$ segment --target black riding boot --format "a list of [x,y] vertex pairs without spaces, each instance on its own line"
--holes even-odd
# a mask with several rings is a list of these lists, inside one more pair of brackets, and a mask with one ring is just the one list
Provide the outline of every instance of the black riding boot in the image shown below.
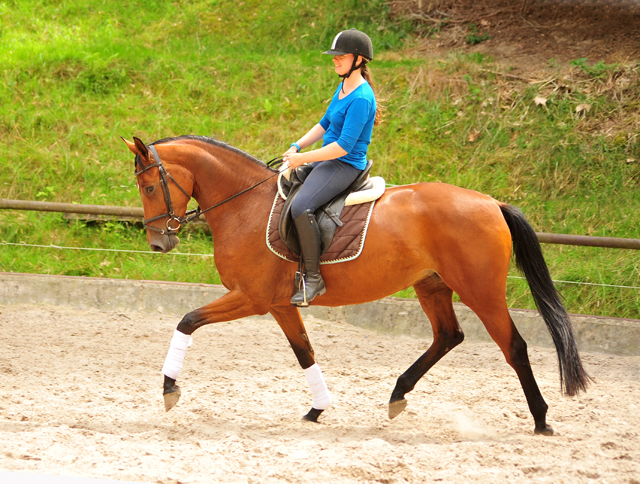
[[307,210],[294,220],[298,235],[301,254],[305,268],[305,276],[302,280],[301,289],[291,298],[291,304],[295,306],[306,307],[316,296],[324,294],[326,291],[324,281],[320,273],[321,237],[319,228],[314,214],[311,210]]

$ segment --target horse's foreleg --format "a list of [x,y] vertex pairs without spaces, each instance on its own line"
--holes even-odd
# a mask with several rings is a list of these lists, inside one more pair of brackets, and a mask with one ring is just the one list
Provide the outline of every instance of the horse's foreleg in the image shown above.
[[271,308],[270,312],[276,320],[287,338],[302,368],[313,395],[313,404],[311,409],[304,419],[316,422],[320,414],[331,405],[331,395],[326,384],[321,370],[315,361],[314,354],[305,328],[299,312],[298,308],[290,306],[283,307]]
[[181,395],[180,389],[175,383],[183,364],[187,349],[193,342],[192,337],[175,329],[170,345],[162,370],[164,377],[163,394],[165,406],[165,410],[169,411],[172,407],[176,405]]
[[255,307],[249,303],[246,295],[239,292],[230,292],[210,304],[191,312],[184,316],[174,332],[162,371],[164,376],[163,393],[166,412],[176,405],[181,395],[180,387],[176,385],[176,381],[182,368],[187,349],[193,342],[191,335],[198,328],[205,325],[223,321],[228,321],[257,314]]
[[417,383],[427,372],[435,364],[452,349],[463,341],[464,335],[458,323],[452,304],[452,290],[444,284],[437,275],[433,275],[414,286],[421,305],[432,325],[434,339],[430,347],[414,364],[399,377],[390,399],[389,406],[389,418],[394,418],[406,408],[407,402],[404,395],[413,390]]

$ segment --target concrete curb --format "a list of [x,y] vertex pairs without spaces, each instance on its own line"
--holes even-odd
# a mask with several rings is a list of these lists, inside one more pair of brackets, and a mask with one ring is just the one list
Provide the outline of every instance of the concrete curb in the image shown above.
[[[216,285],[81,277],[10,273],[0,272],[0,305],[25,304],[46,304],[71,307],[79,309],[123,310],[183,315],[224,295],[228,291],[222,286]],[[386,333],[424,338],[433,338],[429,322],[416,299],[386,298],[372,303],[334,308],[312,307],[301,310],[302,314],[330,321],[341,321],[361,327]],[[580,351],[601,352],[625,356],[640,356],[640,320],[577,315],[571,315]],[[511,315],[519,331],[529,345],[548,347],[554,346],[542,319],[536,311],[511,309]],[[470,309],[462,304],[454,304],[457,316],[468,341],[491,341],[482,323]]]

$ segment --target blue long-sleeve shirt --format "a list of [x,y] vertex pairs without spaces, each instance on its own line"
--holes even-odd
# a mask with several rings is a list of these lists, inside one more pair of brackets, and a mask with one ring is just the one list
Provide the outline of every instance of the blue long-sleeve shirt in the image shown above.
[[348,153],[337,159],[348,163],[361,170],[366,167],[368,145],[370,144],[377,106],[374,93],[369,83],[366,81],[342,99],[339,98],[341,85],[336,89],[331,102],[325,114],[319,123],[325,131],[323,138],[323,146],[335,142]]

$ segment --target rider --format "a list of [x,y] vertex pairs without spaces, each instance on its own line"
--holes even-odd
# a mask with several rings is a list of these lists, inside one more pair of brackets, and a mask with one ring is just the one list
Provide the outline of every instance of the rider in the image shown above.
[[[321,120],[283,154],[284,163],[292,169],[309,162],[313,167],[299,191],[291,207],[291,211],[297,231],[306,273],[304,286],[290,299],[293,306],[305,306],[317,296],[326,293],[324,281],[320,273],[321,238],[315,215],[316,210],[349,187],[366,166],[368,146],[371,142],[372,128],[381,121],[381,114],[378,110],[370,72],[367,63],[373,59],[373,48],[371,40],[366,34],[355,29],[349,29],[336,34],[330,49],[323,54],[333,55],[334,70],[343,80],[336,90],[324,116]],[[300,153],[302,149],[312,145],[323,138],[322,148]]]

